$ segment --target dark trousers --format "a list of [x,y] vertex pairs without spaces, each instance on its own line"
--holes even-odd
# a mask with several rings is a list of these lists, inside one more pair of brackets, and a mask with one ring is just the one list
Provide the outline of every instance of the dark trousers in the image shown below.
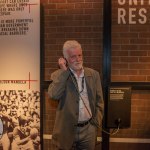
[[[74,142],[71,149],[61,149],[57,147],[56,148],[56,144],[53,149],[54,150],[94,150],[95,148],[97,134],[97,130],[95,126],[94,126],[89,123],[83,127],[77,127],[76,132],[76,133],[75,137]],[[63,141],[66,142],[68,141]]]
[[73,146],[71,150],[94,150],[95,148],[96,140],[97,132],[96,127],[92,125],[89,123],[83,127],[77,127],[75,139]]

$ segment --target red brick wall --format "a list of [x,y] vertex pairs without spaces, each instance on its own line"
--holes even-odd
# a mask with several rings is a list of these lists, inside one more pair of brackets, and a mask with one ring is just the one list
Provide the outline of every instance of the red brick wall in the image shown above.
[[44,25],[45,33],[44,37],[45,39],[45,80],[49,80],[49,77],[51,73],[52,72],[58,68],[57,63],[56,63],[58,58],[63,55],[62,54],[62,48],[64,41],[68,40],[69,39],[75,39],[79,41],[82,45],[82,47],[84,51],[84,58],[85,66],[88,66],[94,68],[99,71],[101,71],[101,67],[102,39],[102,8],[103,4],[102,1],[94,0],[96,1],[86,0],[47,0],[41,1],[42,6],[43,4],[44,10],[44,21],[45,27]]
[[[132,2],[136,2],[136,0],[133,1],[129,0],[135,5],[129,5],[129,1],[124,1],[125,2],[124,6],[119,4],[118,0],[113,0],[112,5],[112,81],[138,81],[136,82],[145,81],[150,81],[150,57],[149,53],[150,45],[150,37],[149,18],[150,20],[149,13],[150,9],[149,8],[148,1],[144,1],[144,2],[141,6],[141,0],[139,0],[137,4]],[[126,13],[125,18],[125,23],[121,22],[122,23],[118,23],[119,18],[118,16],[118,11],[120,8],[124,9]],[[139,14],[139,12],[144,8],[147,12],[148,13],[144,14],[142,14],[146,17],[147,21],[143,24],[139,23],[138,19],[143,19]],[[129,18],[131,18],[131,12],[129,16],[129,11],[133,10],[131,9],[137,9],[132,12],[133,15],[132,20],[133,21],[129,21]],[[120,2],[122,2],[123,5],[123,1]]]
[[[62,46],[64,42],[69,39],[75,39],[79,41],[82,45],[84,52],[84,59],[85,65],[93,68],[97,70],[101,73],[102,67],[102,44],[103,36],[102,38],[103,26],[103,1],[97,0],[41,0],[41,5],[43,6],[44,14],[42,25],[42,28],[44,28],[44,36],[42,37],[44,40],[43,46],[44,44],[44,80],[46,81],[50,79],[50,74],[58,68],[57,60],[62,54]],[[150,50],[149,52],[150,44],[150,32],[149,23],[141,25],[139,23],[132,25],[128,23],[123,25],[124,24],[118,24],[117,10],[121,7],[118,3],[118,0],[112,0],[112,66],[112,76],[111,74],[112,81],[138,81],[150,81]],[[150,111],[149,107],[150,101],[150,91],[132,91],[131,122],[131,127],[128,129],[121,129],[118,134],[111,137],[124,138],[150,138],[150,119],[149,115]],[[57,102],[49,101],[46,90],[44,91],[43,110],[43,130],[44,134],[52,134],[53,124],[54,124],[55,112],[57,106]],[[111,143],[110,149],[115,150],[122,149],[122,145],[125,150],[132,146],[132,150],[138,150],[137,147],[140,144],[134,144],[132,145],[124,143],[125,144],[117,143]],[[50,140],[44,140],[44,150],[52,150],[51,144]],[[127,4],[121,8],[125,8],[127,12],[130,5]],[[142,7],[149,9],[149,5],[143,5]],[[128,12],[127,15],[126,20],[128,20],[129,14]],[[141,6],[135,6],[139,10]],[[100,145],[96,146],[100,149]],[[137,20],[137,17],[134,19]]]
[[[112,73],[111,77],[112,81],[123,82],[149,82],[150,80],[150,42],[149,13],[150,9],[149,8],[148,1],[142,1],[144,2],[141,6],[141,1],[139,0],[136,5],[136,0],[123,1],[125,2],[124,6],[119,4],[118,0],[113,0],[112,3],[112,59],[111,64],[112,70],[111,68]],[[110,137],[125,138],[139,138],[143,139],[146,138],[150,139],[150,119],[149,115],[150,111],[150,91],[138,90],[140,91],[132,91],[131,106],[131,127],[127,129],[121,129],[117,135]],[[116,143],[111,143],[111,149],[114,150],[120,149],[121,145],[123,150],[129,149],[133,150],[150,149],[150,144],[146,144],[142,144]],[[126,24],[118,23],[119,16],[118,15],[118,9],[120,8],[124,9],[126,13],[125,18]],[[147,22],[143,24],[139,24],[139,19],[143,18],[139,15],[139,11],[144,8],[147,12],[147,14],[143,14],[146,16]],[[133,15],[132,22],[129,21],[129,17],[131,17],[131,13],[129,13],[133,8]],[[135,5],[129,5],[129,2],[133,2],[131,3]],[[134,22],[136,24],[131,24]]]

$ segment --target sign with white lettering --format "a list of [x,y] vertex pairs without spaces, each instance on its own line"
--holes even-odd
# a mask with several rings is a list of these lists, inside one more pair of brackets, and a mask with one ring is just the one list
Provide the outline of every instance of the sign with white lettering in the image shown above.
[[0,78],[0,119],[2,120],[4,131],[0,140],[1,144],[0,147],[14,150],[15,149],[35,149],[37,150],[41,148],[40,141],[40,0],[0,0],[0,46],[1,44],[0,53],[1,51],[0,60],[0,71],[1,69]]
[[125,128],[130,127],[131,119],[131,87],[113,86],[112,85],[109,89],[109,99],[106,110],[107,110],[106,117],[106,126],[109,128]]
[[[148,9],[143,6],[150,6],[150,0],[118,0],[118,6],[119,4],[118,13],[118,24],[146,24],[148,20],[149,14],[149,7]],[[128,9],[127,7],[128,5]]]

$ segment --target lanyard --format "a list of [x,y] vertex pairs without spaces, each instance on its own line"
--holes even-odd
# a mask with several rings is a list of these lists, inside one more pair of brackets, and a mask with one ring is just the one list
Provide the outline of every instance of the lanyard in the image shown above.
[[[72,76],[75,82],[77,87],[79,86],[78,85],[77,80],[75,76],[72,72],[73,71],[69,71],[71,72],[71,76]],[[80,87],[82,87],[81,91],[78,92],[81,93],[82,93],[84,89],[84,75],[82,78],[82,86]],[[79,89],[80,88],[78,88],[78,89]]]

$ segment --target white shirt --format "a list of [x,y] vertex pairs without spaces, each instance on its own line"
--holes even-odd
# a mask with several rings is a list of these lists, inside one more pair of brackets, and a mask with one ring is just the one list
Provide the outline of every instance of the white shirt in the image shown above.
[[78,89],[80,94],[79,101],[79,115],[78,122],[81,122],[89,120],[92,116],[91,110],[90,108],[88,95],[87,88],[84,75],[84,70],[82,70],[82,72],[79,77],[78,77],[76,73],[71,69],[71,70],[75,77],[78,85]]

